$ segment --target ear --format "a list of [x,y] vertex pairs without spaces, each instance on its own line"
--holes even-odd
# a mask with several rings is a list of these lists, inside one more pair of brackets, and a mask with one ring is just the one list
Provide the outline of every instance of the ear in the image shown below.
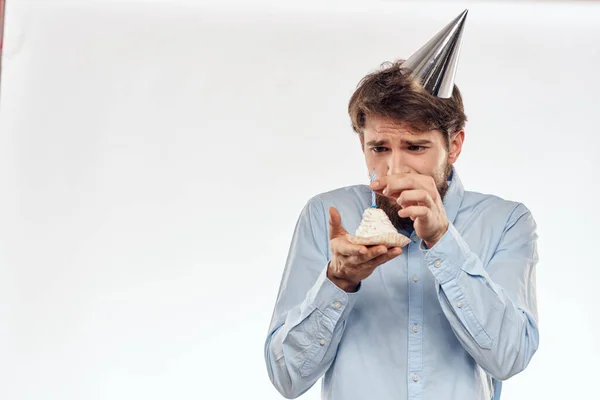
[[454,164],[457,160],[461,153],[464,141],[465,132],[461,129],[462,130],[455,132],[450,138],[449,145],[448,164]]

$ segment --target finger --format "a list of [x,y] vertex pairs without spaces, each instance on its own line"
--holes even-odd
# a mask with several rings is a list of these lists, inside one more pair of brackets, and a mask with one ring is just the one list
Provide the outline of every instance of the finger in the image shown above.
[[387,246],[379,245],[377,246],[373,246],[369,248],[367,254],[361,255],[353,255],[347,258],[347,263],[354,265],[360,265],[377,257],[388,252]]
[[329,222],[330,230],[330,239],[332,239],[341,236],[345,236],[348,232],[343,228],[342,224],[341,217],[338,211],[335,207],[330,207],[329,210],[330,218]]
[[407,174],[400,174],[395,176],[387,177],[386,186],[381,188],[381,194],[391,198],[398,197],[401,192],[405,190],[418,189],[426,190],[434,200],[438,194],[437,187],[434,179],[430,176],[417,173],[409,173]]
[[395,177],[399,177],[411,173],[417,173],[417,171],[408,166],[404,166],[397,170],[396,170],[391,174],[379,177],[379,178],[370,184],[370,188],[374,190],[381,189],[385,188],[389,179],[394,179]]
[[430,212],[430,208],[425,206],[410,206],[400,210],[398,213],[399,217],[405,218],[410,217],[413,221],[417,218],[427,218]]
[[416,189],[421,189],[421,187],[414,184],[414,178],[408,178],[408,174],[402,174],[398,175],[386,177],[380,180],[378,184],[372,190],[381,195],[390,198],[396,199],[401,192],[405,190]]
[[413,189],[427,190],[427,185],[425,181],[427,181],[429,177],[423,175],[415,174],[404,174],[394,179],[389,179],[386,187],[382,190],[382,194],[389,197],[396,197],[402,192],[406,190],[415,190]]
[[331,248],[333,252],[343,256],[356,256],[366,254],[369,252],[366,246],[351,243],[346,239],[342,237],[338,237],[331,240]]
[[434,206],[434,203],[431,197],[427,191],[420,189],[416,190],[406,190],[401,193],[398,197],[397,202],[400,206],[404,208],[414,205],[425,206],[430,208]]
[[374,268],[398,256],[404,251],[399,247],[395,247],[390,249],[384,254],[374,258],[372,260],[368,261],[360,266],[363,269],[369,269]]

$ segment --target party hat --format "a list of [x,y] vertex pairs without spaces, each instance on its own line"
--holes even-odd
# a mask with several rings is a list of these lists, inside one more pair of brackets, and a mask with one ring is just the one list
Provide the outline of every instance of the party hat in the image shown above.
[[448,24],[415,53],[402,63],[402,69],[407,69],[411,71],[411,75],[419,80],[424,89],[432,95],[442,98],[451,98],[460,50],[463,30],[468,10],[464,10],[461,14]]

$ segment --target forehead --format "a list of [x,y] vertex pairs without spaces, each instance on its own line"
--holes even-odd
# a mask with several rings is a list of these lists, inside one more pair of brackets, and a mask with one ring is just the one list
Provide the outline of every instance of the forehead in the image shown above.
[[370,116],[366,118],[364,130],[365,139],[381,140],[384,139],[392,140],[396,138],[401,139],[416,139],[414,138],[434,140],[439,137],[440,132],[436,130],[422,131],[416,129],[406,122],[394,120],[386,117],[376,116]]

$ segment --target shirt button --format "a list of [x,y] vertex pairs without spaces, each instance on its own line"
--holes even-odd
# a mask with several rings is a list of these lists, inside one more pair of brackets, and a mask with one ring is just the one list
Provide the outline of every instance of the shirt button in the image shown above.
[[413,242],[415,242],[415,243],[419,240],[418,236],[414,236],[413,238]]
[[417,325],[413,325],[412,330],[414,333],[418,333],[419,331],[419,327]]
[[436,260],[434,263],[434,264],[435,267],[439,267],[441,265],[441,261],[440,260]]
[[326,341],[324,339],[320,339],[319,342],[319,343],[321,346],[325,345]]
[[420,279],[419,278],[417,275],[413,275],[412,280],[416,282]]
[[418,375],[414,374],[413,376],[412,374],[412,380],[415,382],[419,381],[419,379],[420,379]]
[[462,301],[458,301],[456,305],[457,305],[458,308],[461,308],[463,306],[463,302]]
[[340,309],[342,305],[341,302],[337,301],[336,301],[332,304],[333,308],[338,309]]

